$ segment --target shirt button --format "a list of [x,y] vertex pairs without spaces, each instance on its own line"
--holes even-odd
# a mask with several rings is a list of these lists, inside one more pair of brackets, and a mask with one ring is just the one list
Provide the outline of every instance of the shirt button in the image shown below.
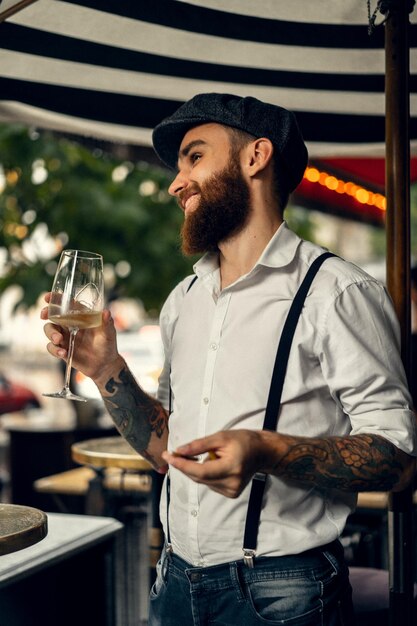
[[194,517],[196,517],[198,514],[197,509],[196,511],[195,509],[191,511],[191,515]]
[[216,343],[214,343],[214,342],[210,344],[210,349],[214,351],[217,350],[217,346],[218,347]]
[[208,397],[204,397],[203,400],[204,404],[206,404],[206,406],[209,402],[209,398]]

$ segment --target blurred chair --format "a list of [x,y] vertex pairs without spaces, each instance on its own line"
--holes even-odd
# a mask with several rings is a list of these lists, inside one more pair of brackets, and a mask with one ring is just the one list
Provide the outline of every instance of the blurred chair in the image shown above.
[[[353,603],[355,611],[356,621],[356,626],[389,626],[389,572],[385,570],[368,567],[358,567],[352,566],[349,568],[350,574],[350,580],[353,592]],[[417,610],[417,585],[415,585],[414,594],[414,614]]]
[[356,626],[388,626],[389,612],[389,575],[388,571],[369,567],[350,567],[350,580],[353,592],[353,603],[355,611],[356,621]]

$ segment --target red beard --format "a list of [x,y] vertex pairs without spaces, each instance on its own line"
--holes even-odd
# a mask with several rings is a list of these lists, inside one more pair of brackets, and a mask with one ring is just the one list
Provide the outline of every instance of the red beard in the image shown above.
[[245,225],[250,211],[250,197],[248,185],[244,179],[239,164],[232,158],[231,163],[219,172],[214,174],[200,186],[195,183],[191,185],[191,189],[187,187],[187,194],[192,190],[199,194],[199,203],[195,210],[186,216],[181,232],[182,244],[182,250],[185,255],[192,255],[217,250],[219,243],[241,231]]

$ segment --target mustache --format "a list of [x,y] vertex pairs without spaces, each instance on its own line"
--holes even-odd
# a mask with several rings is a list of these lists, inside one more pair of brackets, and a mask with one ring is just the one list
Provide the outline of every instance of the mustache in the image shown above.
[[195,193],[200,193],[201,189],[199,185],[195,183],[192,184],[185,189],[178,193],[176,200],[181,209],[186,198]]

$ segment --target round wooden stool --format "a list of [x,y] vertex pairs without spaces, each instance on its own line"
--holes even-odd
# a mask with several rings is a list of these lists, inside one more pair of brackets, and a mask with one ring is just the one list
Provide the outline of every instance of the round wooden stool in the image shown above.
[[47,534],[47,517],[45,513],[35,508],[20,505],[8,504],[0,504],[0,555],[8,554],[28,547],[42,540]]

